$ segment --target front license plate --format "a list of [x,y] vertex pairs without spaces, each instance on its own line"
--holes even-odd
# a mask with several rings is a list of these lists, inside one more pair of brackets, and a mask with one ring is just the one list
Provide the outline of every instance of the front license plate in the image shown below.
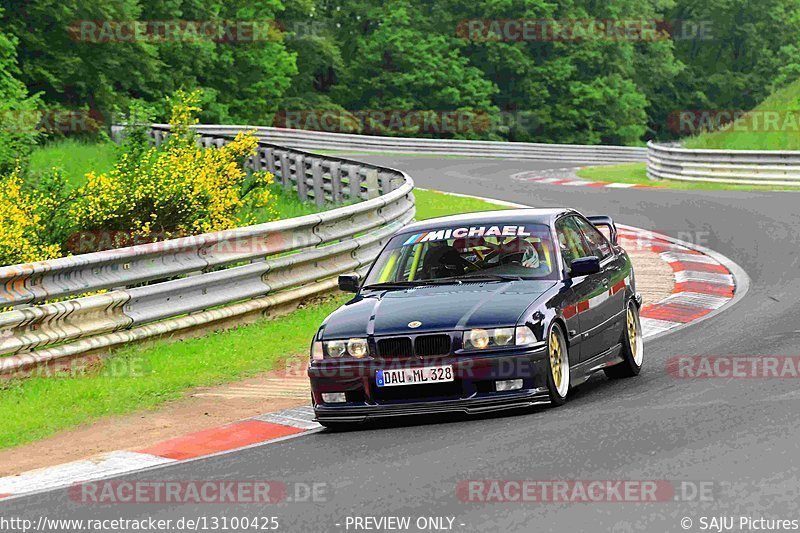
[[386,370],[378,370],[376,373],[376,382],[378,387],[383,387],[420,384],[452,382],[454,378],[453,370],[451,365],[438,366],[406,369]]

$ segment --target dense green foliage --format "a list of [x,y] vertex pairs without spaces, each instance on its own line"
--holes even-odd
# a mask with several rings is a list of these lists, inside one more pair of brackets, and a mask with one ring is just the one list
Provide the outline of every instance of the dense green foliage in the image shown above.
[[[162,39],[132,38],[122,29],[104,34],[100,30],[129,27],[131,21],[218,20],[264,21],[276,19],[283,5],[277,0],[239,1],[207,0],[109,0],[102,2],[87,2],[80,0],[8,0],[3,25],[19,40],[18,57],[22,80],[33,90],[43,92],[47,101],[71,107],[88,106],[108,117],[112,112],[127,108],[132,98],[158,103],[178,88],[201,88],[205,96],[203,121],[258,121],[275,109],[296,71],[293,55],[287,51],[279,36],[230,42],[190,37],[174,38],[164,34]],[[82,31],[81,21],[109,21],[96,31]],[[167,109],[159,103],[162,117],[166,117]]]
[[[800,78],[800,0],[562,0],[554,3],[548,0],[403,0],[330,2],[326,0],[109,0],[101,3],[76,0],[6,0],[0,16],[0,111],[39,105],[27,95],[40,93],[46,106],[97,111],[107,123],[114,113],[137,101],[151,105],[157,118],[166,119],[165,96],[179,89],[202,89],[202,122],[281,124],[364,133],[554,142],[639,144],[650,138],[671,138],[688,133],[670,127],[671,117],[680,110],[750,109],[771,92]],[[135,21],[210,21],[266,21],[270,29],[250,38],[214,39],[196,37],[130,38],[121,30],[87,40],[81,21],[114,21],[117,29]],[[498,38],[492,32],[471,32],[471,21],[547,21],[575,26],[567,39],[545,33],[529,38]],[[580,29],[580,21],[637,21],[657,31],[622,37]],[[0,171],[17,152],[23,156],[33,137],[4,126],[0,146]],[[409,118],[409,111],[418,112],[428,123]],[[285,124],[291,111],[301,120]],[[320,125],[325,109],[333,119]]]
[[[18,79],[19,75],[16,58],[17,52],[17,40],[15,36],[0,27],[0,174],[6,174],[14,170],[17,165],[24,166],[32,148],[38,137],[37,133],[31,122],[36,123],[36,109],[39,103],[37,97],[29,97],[25,85]],[[0,6],[0,19],[3,15],[3,10]]]

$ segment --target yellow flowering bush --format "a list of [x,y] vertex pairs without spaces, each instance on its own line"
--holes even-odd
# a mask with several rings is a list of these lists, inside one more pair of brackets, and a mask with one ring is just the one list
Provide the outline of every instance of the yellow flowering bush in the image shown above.
[[87,173],[85,184],[77,189],[68,188],[66,179],[57,170],[35,178],[23,179],[19,166],[0,178],[3,195],[0,199],[0,265],[5,265],[44,260],[72,253],[84,253],[97,250],[233,228],[255,222],[254,212],[258,212],[260,220],[276,218],[275,199],[269,188],[274,176],[265,172],[246,172],[243,165],[246,158],[255,154],[257,141],[252,132],[241,132],[234,140],[219,148],[199,148],[190,126],[197,122],[199,93],[178,91],[170,100],[172,133],[161,147],[149,147],[147,134],[148,120],[139,120],[132,127],[112,170],[107,173]]
[[162,147],[128,151],[122,154],[112,170],[107,173],[90,173],[84,186],[80,188],[71,208],[71,218],[82,231],[121,231],[137,241],[149,241],[232,228],[252,222],[250,212],[255,208],[269,210],[274,200],[267,188],[273,181],[273,175],[263,172],[247,174],[243,167],[244,160],[255,153],[258,141],[251,132],[241,132],[234,140],[220,148],[199,148],[189,127],[196,122],[198,93],[179,92],[172,99],[171,135]]
[[15,168],[10,174],[0,177],[0,189],[3,193],[0,199],[0,265],[5,265],[30,262],[58,257],[60,253],[60,246],[48,242],[42,232],[43,217],[47,207],[46,199],[35,191],[27,191],[19,174],[19,168]]

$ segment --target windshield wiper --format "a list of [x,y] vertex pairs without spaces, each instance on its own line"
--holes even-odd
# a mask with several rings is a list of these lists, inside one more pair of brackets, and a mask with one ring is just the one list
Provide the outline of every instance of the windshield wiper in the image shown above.
[[428,284],[430,283],[427,281],[419,280],[415,280],[409,281],[402,280],[398,281],[382,282],[363,286],[364,289],[402,288],[413,287]]
[[521,281],[526,279],[518,275],[492,274],[494,273],[475,273],[477,274],[462,276],[461,279],[479,280],[483,279],[484,280],[511,281]]
[[460,276],[454,276],[429,280],[428,283],[435,284],[461,283],[465,281],[521,281],[526,278],[515,275],[509,275],[485,273],[476,273],[476,274]]
[[381,289],[404,288],[431,285],[460,284],[466,281],[521,281],[527,279],[520,276],[485,273],[477,273],[472,275],[454,276],[424,280],[417,280],[407,281],[403,280],[377,283],[363,286],[366,289]]

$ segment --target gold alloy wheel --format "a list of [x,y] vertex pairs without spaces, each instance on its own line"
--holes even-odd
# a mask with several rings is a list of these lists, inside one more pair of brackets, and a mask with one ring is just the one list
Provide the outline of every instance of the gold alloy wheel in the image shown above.
[[637,311],[635,310],[633,306],[629,306],[627,310],[627,333],[630,351],[634,364],[638,367],[642,366],[643,352],[643,346],[641,329]]
[[563,377],[561,368],[562,366],[562,355],[560,341],[555,330],[551,332],[550,341],[550,362],[554,383],[557,389],[561,389],[561,384]]
[[637,329],[635,317],[631,308],[627,309],[627,327],[628,335],[631,351],[635,355],[637,351]]
[[550,333],[549,340],[549,357],[554,388],[557,395],[562,398],[565,398],[569,387],[570,377],[567,348],[558,330],[554,328]]

